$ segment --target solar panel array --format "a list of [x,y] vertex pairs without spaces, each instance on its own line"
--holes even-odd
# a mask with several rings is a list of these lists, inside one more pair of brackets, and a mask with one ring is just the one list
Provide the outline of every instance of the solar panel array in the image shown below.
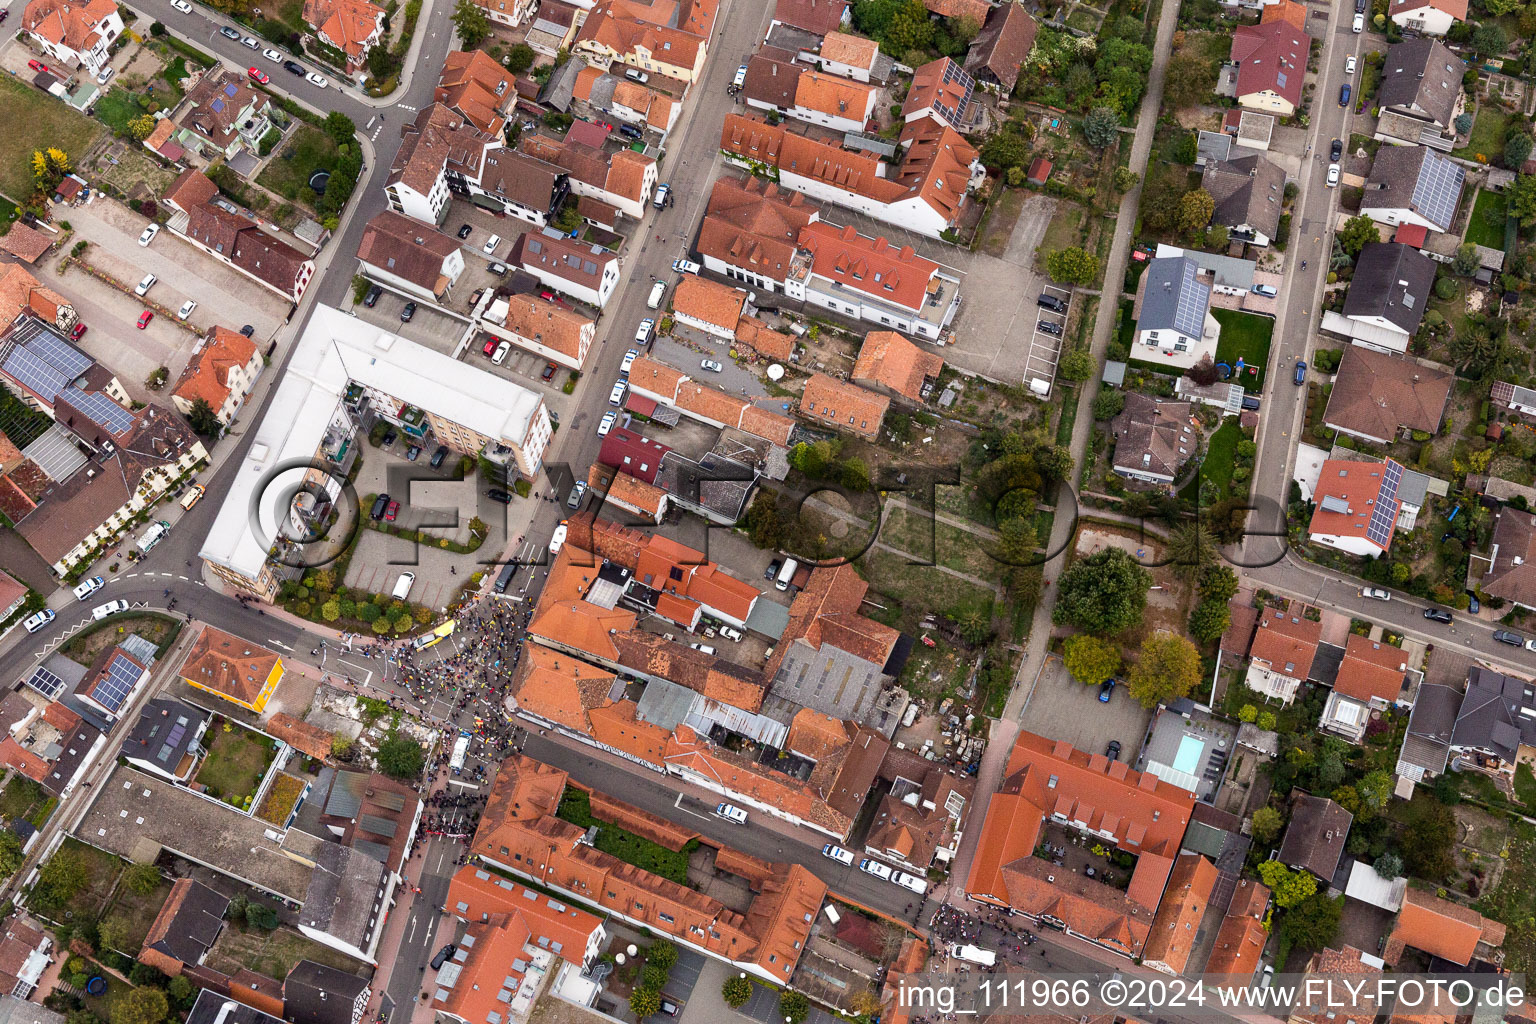
[[129,694],[140,679],[142,672],[139,666],[125,656],[116,655],[108,663],[102,677],[96,684],[92,691],[92,697],[100,704],[114,713],[121,709]]
[[1384,478],[1376,499],[1366,531],[1367,538],[1384,549],[1388,547],[1396,522],[1399,505],[1397,499],[1398,487],[1403,475],[1403,469],[1401,465],[1389,459],[1384,464]]
[[50,403],[58,393],[91,367],[92,360],[49,331],[40,331],[12,349],[4,364],[4,371]]
[[[974,88],[974,80],[970,74],[964,71],[961,65],[952,59],[945,64],[940,91],[942,96],[933,105],[947,111],[953,120],[958,120],[961,111],[965,110],[972,100]],[[963,91],[963,95],[958,104],[952,107],[942,99],[944,87],[951,84],[959,86]]]
[[1187,257],[1182,260],[1182,280],[1179,287],[1174,323],[1176,329],[1192,338],[1199,338],[1203,333],[1205,316],[1209,303],[1209,290],[1197,278],[1199,266]]
[[32,688],[49,700],[55,700],[62,691],[65,685],[63,679],[49,669],[43,666],[39,666],[26,681],[26,685]]
[[1434,223],[1448,227],[1452,222],[1465,177],[1464,169],[1425,147],[1422,166],[1413,190],[1412,203],[1415,210]]
[[179,745],[187,730],[188,720],[185,716],[180,716],[157,754],[157,760],[166,764],[179,748]]
[[119,437],[128,432],[133,424],[133,416],[129,411],[101,392],[86,392],[70,385],[60,396],[114,436]]

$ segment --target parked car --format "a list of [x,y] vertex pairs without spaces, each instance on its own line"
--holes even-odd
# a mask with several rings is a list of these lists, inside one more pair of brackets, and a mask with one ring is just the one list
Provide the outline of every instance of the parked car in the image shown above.
[[22,624],[27,633],[35,633],[55,619],[56,613],[51,609],[45,608],[26,618]]
[[1062,325],[1046,320],[1041,320],[1037,322],[1037,329],[1050,335],[1059,337],[1063,334]]
[[715,809],[716,815],[738,824],[746,824],[748,818],[745,811],[729,803],[720,803]]
[[1478,597],[1469,591],[1467,593],[1469,602],[1467,611],[1472,614],[1478,614],[1480,610],[1480,603]]
[[482,246],[482,251],[488,255],[494,255],[496,248],[500,245],[502,240],[500,236],[496,234],[492,234]]
[[253,80],[260,84],[269,84],[270,80],[269,76],[258,68],[253,66],[248,68],[248,76]]
[[1506,630],[1496,630],[1492,633],[1492,637],[1495,641],[1513,646],[1520,647],[1524,646],[1524,639],[1520,634]]
[[396,442],[399,436],[393,428],[387,430],[382,440],[382,447],[389,450]]
[[889,866],[872,858],[866,858],[859,862],[860,870],[885,880],[890,880],[894,870]]
[[401,322],[411,322],[418,305],[413,301],[408,301],[402,309],[400,316]]
[[634,362],[640,355],[640,351],[631,347],[626,353],[621,363],[621,366],[619,371],[622,376],[627,376]]
[[1326,186],[1331,188],[1338,186],[1340,179],[1340,165],[1337,163],[1332,163],[1328,166],[1326,181]]
[[1042,293],[1037,299],[1037,306],[1048,309],[1059,314],[1066,314],[1068,310],[1068,304],[1058,297],[1051,295]]
[[260,50],[260,44],[255,38],[248,36],[243,36],[240,41],[243,46],[253,50]]
[[745,78],[748,71],[748,64],[741,64],[735,72],[733,79],[733,86],[740,89],[744,84]]
[[498,341],[493,338],[486,341],[483,347],[483,354],[488,357],[492,357],[498,346]]
[[558,369],[557,363],[552,362],[548,362],[541,373],[541,380],[546,383],[551,381]]
[[1386,589],[1374,587],[1367,587],[1359,589],[1359,595],[1364,598],[1386,601],[1390,600],[1390,594]]
[[262,51],[262,56],[270,62],[279,64],[283,61],[283,56],[280,51],[271,48],[267,48]]
[[1341,85],[1339,97],[1339,107],[1347,107],[1351,98],[1352,92],[1352,83],[1346,82]]
[[1112,697],[1117,681],[1116,679],[1110,678],[1100,685],[1098,692],[1098,701],[1104,703],[1109,703]]
[[88,329],[87,325],[82,322],[78,322],[71,330],[69,335],[71,340],[78,341],[85,335]]
[[417,445],[411,445],[407,450],[406,457],[408,461],[416,462],[422,451],[421,447]]
[[1121,745],[1118,740],[1111,740],[1106,748],[1106,756],[1112,761],[1118,760],[1120,756],[1122,749]]
[[1449,624],[1453,622],[1453,617],[1451,613],[1442,609],[1436,608],[1426,608],[1423,614],[1424,618],[1445,624]]
[[98,85],[105,86],[115,73],[115,69],[108,66],[96,75],[95,80]]
[[198,304],[195,300],[189,299],[178,308],[176,315],[178,319],[183,321],[187,320]]
[[1330,162],[1335,162],[1339,161],[1342,155],[1342,141],[1339,139],[1333,139],[1330,145]]
[[673,261],[672,267],[675,272],[698,275],[702,268],[698,263],[685,259],[678,259]]
[[1357,69],[1357,57],[1352,54],[1346,57],[1345,68],[1345,73],[1351,75],[1355,74]]
[[1294,382],[1298,387],[1304,384],[1305,380],[1307,365],[1304,360],[1298,360],[1295,366],[1294,375]]
[[175,9],[182,13],[192,13],[192,5],[185,0],[171,0],[171,6]]
[[502,489],[494,488],[488,490],[487,495],[491,500],[504,504],[510,504],[512,497],[510,493]]
[[609,405],[618,406],[621,404],[627,385],[625,381],[618,381],[613,384],[611,389],[608,401]]
[[384,516],[384,520],[388,522],[392,522],[396,521],[400,507],[399,501],[391,500],[386,509]]
[[700,364],[702,369],[717,373],[723,372],[723,365],[717,361],[710,359],[703,359]]
[[328,80],[324,77],[316,73],[310,72],[305,75],[305,80],[321,89],[328,88]]
[[1352,32],[1357,34],[1363,32],[1365,14],[1363,12],[1355,13],[1352,24]]
[[154,315],[152,311],[148,310],[144,310],[137,319],[136,325],[138,329],[142,330],[146,329],[148,325],[152,320]]
[[160,231],[160,225],[157,223],[150,223],[144,230],[139,237],[138,242],[140,246],[146,247],[150,244]]
[[745,636],[740,631],[729,625],[721,625],[718,629],[719,635],[734,642],[740,642]]
[[654,330],[655,322],[652,318],[645,318],[638,325],[634,340],[638,344],[642,345],[649,342],[652,331]]
[[146,275],[135,288],[135,294],[140,297],[144,297],[157,281],[157,277],[152,273]]
[[99,620],[111,615],[129,610],[129,604],[124,600],[118,599],[92,609],[92,616],[94,620]]
[[40,72],[49,72],[50,70],[45,64],[35,59],[29,59],[27,63],[29,68],[32,70]]
[[625,123],[621,123],[617,129],[620,134],[632,140],[640,140],[643,136],[643,131],[635,125]]
[[286,59],[283,63],[283,67],[291,73],[302,76],[306,74],[304,67],[295,61]]
[[667,287],[665,281],[656,281],[653,285],[647,300],[647,308],[652,309],[658,309],[664,300]]
[[222,36],[229,39],[239,41],[241,37],[240,33],[234,29],[228,26],[221,26],[219,31]]
[[433,957],[429,965],[435,970],[440,969],[457,951],[457,946],[453,943],[446,943]]
[[580,508],[587,489],[587,485],[585,481],[577,480],[568,497],[567,502],[568,508],[575,510]]
[[494,365],[501,365],[509,355],[511,347],[509,342],[505,341],[501,341],[496,347],[491,359]]
[[1248,411],[1255,411],[1260,408],[1261,402],[1259,398],[1255,396],[1245,394],[1241,401],[1242,409]]
[[600,437],[606,437],[613,427],[617,418],[617,412],[613,410],[605,411],[597,429],[597,435]]
[[449,452],[447,445],[439,445],[434,452],[430,460],[430,464],[432,468],[438,468],[442,466]]
[[782,562],[776,559],[771,561],[765,570],[764,575],[764,579],[771,580],[777,576],[781,568]]
[[1276,288],[1273,285],[1259,284],[1253,287],[1254,293],[1263,297],[1270,298],[1276,298],[1278,293]]
[[387,493],[381,493],[376,498],[370,512],[370,519],[377,521],[381,520],[390,503],[391,499]]
[[89,596],[104,586],[104,577],[96,576],[83,581],[72,590],[77,601],[83,601]]
[[365,306],[371,308],[375,306],[382,294],[382,287],[374,283],[368,290],[363,301]]

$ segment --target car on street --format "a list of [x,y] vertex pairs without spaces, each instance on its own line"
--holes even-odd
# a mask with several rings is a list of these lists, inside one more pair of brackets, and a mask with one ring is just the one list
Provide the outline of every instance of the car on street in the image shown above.
[[895,871],[889,881],[920,895],[926,893],[928,888],[927,881],[914,875],[900,871]]
[[493,364],[500,365],[504,362],[511,349],[510,343],[506,341],[501,341],[497,346],[495,351],[491,357]]
[[1524,639],[1520,634],[1506,630],[1496,630],[1492,632],[1492,637],[1495,641],[1513,646],[1520,647],[1524,647]]
[[889,866],[872,858],[866,858],[859,862],[859,869],[884,880],[890,880],[894,870]]
[[1337,163],[1332,163],[1328,166],[1326,181],[1326,186],[1331,188],[1338,186],[1340,179],[1340,165]]
[[512,497],[510,493],[502,489],[494,488],[488,490],[487,495],[492,500],[504,504],[510,504]]
[[609,405],[618,406],[621,404],[627,385],[625,381],[617,381],[612,386],[608,400]]
[[83,601],[90,595],[104,587],[104,577],[96,576],[82,582],[73,589],[73,593],[77,601]]
[[222,36],[232,40],[239,41],[241,37],[240,33],[234,29],[228,26],[221,26],[219,31]]
[[24,629],[29,633],[34,633],[56,619],[56,613],[51,609],[45,608],[26,618],[23,622]]
[[1453,622],[1453,617],[1451,613],[1442,609],[1436,608],[1426,608],[1423,614],[1424,618],[1444,624],[1449,624]]
[[71,340],[78,341],[85,335],[88,329],[87,325],[82,322],[78,322],[72,329],[69,335]]
[[178,11],[182,13],[192,13],[192,5],[185,0],[171,0],[171,6]]
[[737,69],[733,77],[733,86],[740,89],[744,84],[745,78],[748,71],[748,64],[742,64]]
[[568,533],[568,522],[562,521],[553,532],[548,545],[548,549],[551,555],[557,555],[566,540]]
[[270,77],[258,68],[253,66],[247,69],[248,75],[252,80],[264,85],[270,83]]
[[482,246],[482,251],[488,255],[494,255],[496,248],[500,245],[502,240],[500,236],[496,234],[492,234]]
[[157,277],[152,273],[146,275],[135,288],[135,294],[140,297],[145,296],[150,289],[157,283]]
[[1298,360],[1295,366],[1294,375],[1294,382],[1298,387],[1305,383],[1307,364],[1302,360]]
[[700,365],[702,369],[717,373],[723,372],[723,365],[717,361],[710,359],[703,359]]
[[1103,682],[1100,686],[1098,692],[1098,701],[1104,703],[1109,703],[1112,697],[1117,681],[1116,679],[1112,678]]
[[386,509],[384,516],[384,520],[390,522],[396,521],[400,507],[399,501],[395,500],[391,500]]
[[1352,32],[1357,34],[1363,32],[1364,22],[1364,12],[1355,13],[1352,24]]
[[260,44],[255,38],[248,36],[243,36],[240,41],[243,46],[253,50],[260,50]]
[[305,68],[294,60],[284,60],[283,67],[291,73],[302,76],[306,74]]
[[430,962],[431,968],[435,970],[442,968],[449,958],[453,956],[457,951],[457,945],[451,942],[446,944],[435,954]]
[[653,206],[657,209],[663,209],[671,202],[670,198],[671,194],[670,185],[666,183],[658,185],[653,198]]
[[619,372],[623,376],[627,376],[634,362],[640,355],[639,350],[632,348],[627,350],[621,364]]
[[1333,139],[1330,145],[1330,162],[1337,162],[1341,158],[1342,152],[1342,141],[1339,139]]
[[401,323],[410,322],[413,318],[417,308],[417,304],[413,301],[409,301],[404,306],[400,314]]
[[1346,82],[1341,85],[1339,100],[1339,107],[1347,107],[1351,98],[1352,92],[1352,83]]
[[614,410],[609,410],[604,413],[597,429],[597,435],[600,437],[606,437],[613,427],[617,419],[617,412]]
[[567,499],[567,506],[574,510],[580,508],[587,489],[587,485],[585,481],[576,481]]
[[382,294],[382,289],[380,285],[375,284],[370,286],[365,296],[364,301],[365,306],[371,308],[375,306]]
[[137,328],[141,330],[146,329],[148,325],[152,320],[154,315],[152,311],[148,310],[144,310],[137,319],[136,324]]
[[138,244],[143,247],[147,247],[159,233],[160,227],[159,223],[150,223],[144,230],[139,237]]
[[1106,748],[1106,757],[1113,761],[1118,760],[1122,750],[1121,743],[1117,740],[1111,740]]
[[665,281],[656,281],[653,285],[647,300],[647,308],[652,309],[658,309],[661,305],[665,297],[667,286]]
[[1357,60],[1356,55],[1351,54],[1346,57],[1345,68],[1345,73],[1351,75],[1355,74],[1357,67]]
[[189,299],[178,308],[176,315],[178,319],[185,322],[198,305],[196,301]]
[[651,318],[644,318],[638,326],[634,340],[638,344],[644,344],[648,343],[655,326],[655,321]]
[[547,383],[551,381],[558,369],[557,364],[549,361],[541,372],[541,380]]
[[325,77],[313,72],[305,74],[305,80],[314,85],[318,88],[323,89],[328,88],[328,81]]
[[737,824],[746,824],[748,817],[745,811],[729,803],[719,803],[714,810],[716,815]]
[[1364,598],[1385,601],[1390,600],[1390,594],[1386,589],[1373,587],[1367,587],[1359,589],[1359,595]]
[[129,610],[129,604],[124,600],[118,599],[96,607],[92,611],[93,620],[99,620],[111,615]]
[[283,59],[282,53],[275,49],[267,48],[262,50],[262,56],[269,61],[273,63],[281,63]]
[[676,272],[696,275],[700,273],[701,267],[698,263],[685,259],[678,259],[673,261],[672,268]]
[[465,239],[471,234],[473,229],[471,224],[465,223],[458,229],[457,236],[460,240]]

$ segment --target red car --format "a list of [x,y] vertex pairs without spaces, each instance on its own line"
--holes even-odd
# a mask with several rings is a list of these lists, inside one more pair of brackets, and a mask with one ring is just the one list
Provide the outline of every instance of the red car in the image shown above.
[[392,500],[388,505],[384,517],[385,521],[393,522],[396,520],[398,512],[400,508],[400,502]]
[[541,374],[541,380],[547,382],[551,380],[557,371],[557,364],[549,361]]
[[493,339],[486,342],[483,349],[483,354],[488,357],[493,355],[494,352],[497,347],[497,341]]
[[39,61],[34,59],[28,59],[28,67],[34,71],[43,72],[47,72],[50,70],[46,65]]
[[77,341],[83,337],[87,331],[87,326],[82,322],[76,324],[70,333],[71,340]]
[[144,330],[153,318],[153,312],[149,310],[145,310],[141,314],[137,321],[137,329]]
[[270,80],[269,76],[256,67],[251,67],[247,69],[250,78],[259,83],[264,85],[269,84]]

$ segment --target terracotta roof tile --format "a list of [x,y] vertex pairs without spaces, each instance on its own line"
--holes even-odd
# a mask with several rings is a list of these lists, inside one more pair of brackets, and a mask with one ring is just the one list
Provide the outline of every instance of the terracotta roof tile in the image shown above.
[[302,15],[305,22],[316,29],[321,39],[355,59],[361,57],[382,31],[385,9],[366,0],[305,0]]
[[1400,14],[1417,10],[1426,7],[1443,12],[1460,21],[1466,21],[1468,10],[1467,0],[1392,0],[1389,9],[1389,17],[1395,17]]
[[78,53],[84,53],[92,49],[103,35],[101,23],[117,13],[116,0],[87,0],[83,3],[73,0],[31,0],[24,9],[21,22],[23,28],[57,45],[62,45]]
[[1407,666],[1407,656],[1400,648],[1352,634],[1348,639],[1346,649],[1334,685],[1334,691],[1361,701],[1379,700],[1391,704],[1396,702],[1403,688]]
[[4,236],[0,236],[0,248],[26,263],[34,263],[53,246],[53,237],[35,229],[23,222],[18,221],[11,224],[10,229]]
[[794,105],[834,117],[862,120],[872,112],[876,94],[874,86],[816,70],[805,70],[799,75],[794,94]]
[[856,383],[882,388],[916,402],[922,401],[922,386],[925,380],[938,377],[944,366],[943,358],[936,353],[926,351],[894,331],[872,331],[866,335],[850,378]]
[[192,403],[200,398],[206,400],[215,411],[220,410],[230,395],[229,373],[232,369],[249,366],[258,352],[254,341],[239,333],[216,325],[195,351],[173,389],[171,393]]
[[1254,635],[1249,654],[1253,660],[1265,662],[1277,672],[1291,678],[1304,679],[1309,677],[1321,633],[1321,621],[1307,618],[1304,607],[1294,602],[1286,609],[1277,610],[1266,606],[1260,613],[1258,627]]
[[[1336,460],[1331,459],[1324,462],[1314,496],[1317,504],[1309,526],[1310,534],[1364,539],[1384,552],[1390,548],[1394,530],[1388,532],[1385,543],[1380,543],[1368,533],[1367,528],[1376,514],[1390,515],[1390,521],[1395,524],[1399,503],[1396,498],[1381,498],[1382,486],[1388,467],[1396,463]],[[1394,507],[1378,512],[1378,505],[1389,504]],[[1330,504],[1339,505],[1340,509],[1329,508]]]
[[595,324],[579,313],[533,295],[519,293],[506,296],[508,310],[504,326],[519,335],[579,360],[583,358],[595,332]]
[[1403,428],[1437,434],[1446,410],[1454,381],[1452,374],[1404,357],[1369,350],[1357,345],[1348,345],[1345,350],[1324,415],[1324,423],[1346,431],[1388,441],[1395,439]]
[[855,385],[842,382],[822,373],[817,373],[807,382],[799,404],[799,411],[801,415],[867,438],[877,437],[884,417],[889,408],[890,399]]
[[997,5],[987,16],[985,23],[968,50],[964,65],[966,71],[977,77],[987,75],[1011,93],[1017,83],[1022,63],[1030,52],[1038,32],[1038,25],[1021,3],[1008,2]]
[[494,136],[501,133],[505,123],[505,112],[510,110],[516,95],[514,78],[483,50],[449,52],[434,93],[434,101],[454,109],[480,130]]
[[1239,880],[1204,969],[1204,973],[1231,976],[1240,984],[1246,983],[1258,968],[1268,936],[1263,920],[1271,891],[1259,882],[1245,878]]
[[848,0],[776,0],[774,15],[774,20],[802,29],[813,34],[823,36],[838,29],[849,6]]
[[1306,33],[1308,13],[1306,5],[1296,0],[1278,0],[1280,2],[1266,6],[1262,11],[1260,23],[1265,24],[1276,21],[1282,21],[1298,31]]
[[913,310],[920,309],[927,297],[939,264],[917,254],[912,246],[894,246],[883,236],[872,238],[859,234],[852,224],[841,229],[823,222],[816,222],[801,228],[798,239],[799,246],[812,252],[812,272],[852,291],[865,294],[876,300]]
[[206,625],[191,649],[180,671],[181,677],[199,686],[248,704],[253,703],[264,688],[269,676],[278,666],[281,656],[255,643]]
[[873,69],[880,49],[875,41],[841,32],[829,32],[823,37],[819,51],[821,59],[867,70]]
[[1179,856],[1170,875],[1142,955],[1144,961],[1160,963],[1176,975],[1185,973],[1201,922],[1220,874],[1211,862],[1199,854],[1186,853]]
[[675,313],[691,317],[726,330],[733,330],[742,315],[747,296],[744,290],[709,280],[697,275],[683,275],[673,291],[672,306]]
[[[1405,945],[1464,966],[1469,965],[1481,942],[1493,947],[1501,945],[1505,936],[1505,925],[1482,916],[1474,910],[1411,887],[1405,892],[1403,905],[1390,937],[1388,949],[1399,953]],[[1395,966],[1398,956],[1388,956],[1388,962]]]
[[194,208],[203,205],[218,195],[218,189],[211,179],[195,168],[189,168],[180,174],[163,195],[163,202],[189,212]]
[[1236,83],[1237,97],[1271,91],[1295,106],[1301,101],[1310,48],[1310,36],[1282,19],[1259,25],[1240,25],[1234,30],[1229,59],[1239,64]]

